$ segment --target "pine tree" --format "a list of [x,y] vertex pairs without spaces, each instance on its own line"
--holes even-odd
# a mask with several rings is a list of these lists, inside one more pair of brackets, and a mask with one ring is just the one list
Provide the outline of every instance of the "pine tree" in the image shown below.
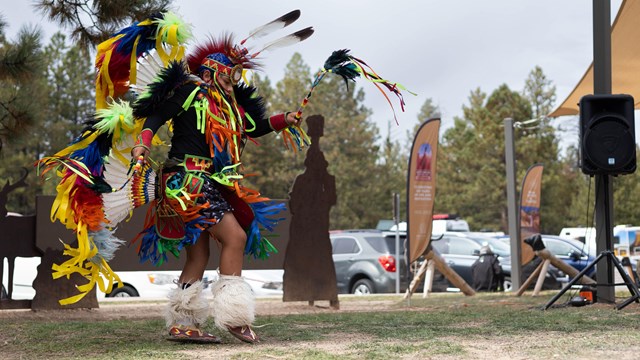
[[76,45],[67,44],[63,35],[56,33],[44,50],[41,63],[45,66],[29,83],[29,88],[20,88],[31,107],[37,109],[41,114],[27,131],[20,132],[21,137],[13,137],[1,154],[0,169],[0,179],[16,179],[21,175],[20,168],[25,167],[31,170],[31,174],[27,179],[29,187],[16,190],[10,200],[10,210],[25,213],[33,212],[35,205],[35,194],[53,194],[55,184],[48,182],[42,182],[34,175],[33,163],[42,156],[49,155],[64,147],[78,134],[84,120],[91,115],[94,107],[92,65],[89,55]]
[[[379,178],[383,171],[379,160],[380,148],[378,144],[379,131],[370,118],[370,111],[363,106],[364,92],[351,83],[348,88],[342,79],[328,74],[316,89],[309,104],[304,110],[303,117],[318,114],[325,117],[324,136],[320,138],[320,146],[329,164],[328,171],[336,177],[336,186],[338,194],[338,203],[331,211],[331,228],[345,228],[374,227],[379,218],[389,218],[390,196]],[[245,164],[262,176],[254,180],[263,194],[273,198],[281,196],[286,198],[296,177],[304,171],[304,152],[285,151],[282,147],[282,140],[277,137],[259,138],[260,147],[247,147],[245,154]],[[298,53],[294,55],[286,67],[286,75],[276,86],[276,90],[269,102],[270,108],[276,111],[296,111],[302,99],[309,89],[312,78],[311,72]]]
[[519,180],[524,177],[525,168],[537,163],[542,163],[544,167],[542,179],[541,210],[541,232],[557,234],[565,224],[570,215],[570,208],[565,205],[576,194],[580,185],[579,175],[573,167],[560,156],[559,141],[555,131],[546,115],[552,111],[552,107],[555,100],[555,86],[548,80],[540,67],[536,66],[530,73],[525,83],[523,94],[530,104],[533,118],[539,120],[530,127],[524,126],[515,131],[517,146],[517,158],[522,159],[518,170]]
[[171,0],[95,0],[91,1],[55,0],[40,0],[35,6],[50,20],[70,29],[72,40],[86,49],[93,48],[112,34],[136,21],[140,21],[157,12],[165,11],[171,3]]
[[502,85],[488,97],[478,89],[470,94],[470,106],[463,106],[464,117],[455,119],[453,128],[446,130],[439,152],[437,193],[434,212],[456,213],[465,217],[473,229],[507,229],[506,188],[504,158],[504,138],[503,121],[507,116],[519,121],[530,119],[530,108],[528,102],[517,93],[510,90],[506,85]]
[[[258,188],[266,197],[282,199],[288,198],[291,187],[295,178],[303,169],[304,153],[293,149],[286,150],[282,138],[279,134],[272,134],[255,139],[256,144],[248,142],[243,154],[243,162],[248,173],[258,175],[254,177],[248,177],[246,182]],[[309,67],[302,61],[301,55],[296,53],[286,66],[286,75],[276,86],[275,90],[271,88],[269,79],[262,80],[258,75],[253,85],[257,87],[260,95],[265,99],[268,111],[267,115],[273,115],[284,112],[295,112],[302,92],[306,85],[310,83]]]
[[380,170],[380,179],[378,192],[380,197],[379,201],[383,206],[380,210],[381,214],[379,219],[391,219],[393,216],[393,193],[399,194],[399,200],[400,204],[399,211],[399,222],[407,218],[406,213],[406,198],[408,165],[408,151],[402,151],[402,147],[400,143],[391,139],[391,127],[396,125],[388,121],[387,135],[384,140],[381,155],[381,160],[379,164]]
[[406,135],[407,139],[407,152],[409,152],[414,139],[417,132],[424,122],[432,118],[441,118],[441,112],[439,106],[434,104],[433,99],[427,98],[423,104],[417,117],[417,122],[411,131],[407,131]]
[[12,42],[6,40],[4,34],[5,22],[0,17],[0,80],[4,84],[0,89],[0,152],[7,141],[15,138],[28,131],[31,125],[36,122],[39,115],[39,108],[32,104],[38,89],[35,85],[41,72],[40,65],[41,36],[39,29],[23,27],[19,32],[16,40]]

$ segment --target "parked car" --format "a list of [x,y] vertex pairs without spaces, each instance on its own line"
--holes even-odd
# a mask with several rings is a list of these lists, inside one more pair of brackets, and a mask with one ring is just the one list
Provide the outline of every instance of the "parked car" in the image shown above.
[[338,291],[341,293],[364,294],[396,292],[396,274],[400,273],[400,290],[404,291],[407,287],[408,282],[406,274],[406,262],[404,258],[404,242],[407,237],[403,234],[400,239],[400,260],[396,259],[395,233],[384,232],[379,230],[346,230],[329,232],[333,251],[333,259],[336,272]]
[[[503,287],[505,291],[511,291],[511,261],[509,245],[503,241],[492,237],[462,232],[446,232],[442,236],[432,239],[431,246],[437,250],[442,256],[450,267],[459,275],[471,286],[473,282],[471,267],[473,263],[477,260],[480,252],[480,248],[484,245],[488,245],[494,253],[498,256],[504,276],[504,280]],[[441,273],[435,272],[433,284],[433,291],[458,291]],[[554,268],[550,268],[547,274],[547,278],[544,283],[543,289],[558,289],[562,287],[557,278],[564,276]],[[530,269],[525,267],[523,274],[530,274],[535,268]]]
[[[123,285],[119,288],[114,285],[112,291],[106,294],[97,289],[97,299],[120,297],[166,298],[169,291],[176,286],[174,282],[179,278],[180,271],[149,270],[151,271],[116,271]],[[35,295],[35,290],[32,285],[37,273],[41,258],[37,257],[27,258],[17,257],[15,263],[15,267],[12,300],[32,299]],[[243,270],[242,275],[253,290],[256,296],[282,295],[283,291],[282,282],[284,270],[280,269],[272,270]],[[207,270],[204,275],[204,280],[215,281],[218,275],[216,270]],[[8,286],[8,271],[4,271],[3,290]],[[5,269],[7,264],[5,259]]]
[[[541,236],[546,249],[552,254],[580,272],[596,259],[595,248],[591,247],[580,241],[563,237],[552,235],[546,235],[542,234]],[[560,283],[565,283],[570,280],[569,276],[554,267],[557,279]],[[596,271],[594,267],[585,275],[595,279]],[[509,239],[506,235],[498,239],[508,245]]]
[[[587,250],[585,243],[576,240],[564,238],[558,236],[548,235],[542,235],[542,240],[547,250],[555,256],[575,268],[576,270],[581,271],[595,260],[595,248]],[[585,275],[595,279],[596,268],[592,267]]]

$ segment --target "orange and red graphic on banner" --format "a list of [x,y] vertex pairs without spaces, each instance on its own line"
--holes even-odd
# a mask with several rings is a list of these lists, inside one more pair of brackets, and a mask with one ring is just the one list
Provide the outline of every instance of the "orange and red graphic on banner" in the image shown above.
[[543,169],[543,165],[539,164],[535,164],[529,168],[523,180],[521,191],[520,212],[520,223],[521,259],[523,265],[531,261],[535,255],[533,249],[524,243],[524,239],[532,235],[540,233],[540,213],[541,185]]
[[409,262],[413,262],[425,253],[430,241],[432,229],[432,220],[436,186],[436,172],[438,139],[440,119],[431,119],[423,123],[415,136],[410,156],[407,198],[407,216],[408,254]]

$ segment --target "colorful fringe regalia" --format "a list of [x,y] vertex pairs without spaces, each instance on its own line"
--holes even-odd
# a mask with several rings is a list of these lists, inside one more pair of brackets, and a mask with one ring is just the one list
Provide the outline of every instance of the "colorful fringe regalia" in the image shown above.
[[223,189],[223,197],[233,208],[234,215],[240,224],[247,232],[246,254],[263,260],[276,250],[270,242],[261,235],[261,228],[271,231],[279,219],[272,218],[285,208],[280,204],[272,204],[257,191],[244,187],[239,183],[243,176],[238,173],[243,134],[247,135],[255,125],[255,119],[264,119],[264,108],[260,98],[256,97],[254,88],[239,84],[234,86],[234,97],[226,98],[216,86],[210,86],[191,74],[196,73],[208,54],[234,54],[237,66],[247,69],[254,65],[241,52],[237,52],[231,37],[227,36],[218,41],[214,40],[195,49],[185,63],[174,62],[160,72],[155,82],[147,87],[147,91],[141,94],[133,106],[135,117],[144,118],[150,116],[170,93],[187,83],[194,83],[193,89],[182,106],[183,110],[195,109],[198,128],[204,136],[210,152],[211,165],[208,159],[193,157],[186,158],[180,166],[197,172],[187,174],[190,178],[179,183],[163,185],[163,194],[155,199],[145,222],[145,229],[136,240],[141,260],[149,260],[155,264],[162,264],[170,253],[177,256],[184,247],[195,243],[203,230],[214,224],[216,220],[202,216],[201,211],[209,207],[209,202],[199,201],[200,189],[204,183],[202,176],[207,176]]
[[152,201],[154,197],[155,173],[148,164],[143,165],[133,177],[130,173],[130,152],[135,140],[134,135],[141,131],[142,121],[133,118],[132,109],[126,101],[118,100],[128,92],[130,83],[137,83],[137,59],[153,52],[165,66],[172,60],[184,57],[184,44],[191,36],[191,28],[171,12],[156,15],[122,30],[98,46],[96,60],[96,112],[94,120],[88,122],[81,135],[66,148],[52,156],[41,159],[37,165],[43,177],[53,171],[60,179],[55,200],[51,212],[51,221],[57,220],[76,233],[77,249],[66,243],[64,254],[71,257],[67,262],[53,265],[53,278],[67,277],[76,272],[88,279],[88,283],[78,286],[79,294],[59,301],[63,305],[80,301],[96,284],[102,292],[110,293],[115,282],[121,286],[117,274],[113,272],[107,262],[113,258],[115,252],[123,242],[112,235],[117,224],[131,215],[134,208]]
[[[51,213],[51,221],[58,220],[77,235],[77,248],[65,243],[64,254],[70,257],[68,261],[53,266],[53,278],[67,277],[76,272],[89,280],[78,288],[79,294],[59,301],[62,305],[76,303],[97,285],[102,292],[110,293],[115,282],[121,286],[118,276],[107,264],[123,241],[113,236],[117,224],[131,216],[132,210],[150,202],[150,208],[145,227],[139,237],[138,249],[141,261],[149,260],[157,266],[166,261],[168,252],[177,256],[183,247],[194,243],[210,221],[198,215],[199,207],[193,205],[195,200],[183,189],[165,189],[162,199],[156,199],[155,189],[158,176],[148,163],[132,166],[130,154],[144,123],[144,118],[180,84],[200,80],[189,72],[184,60],[185,42],[191,38],[191,28],[171,12],[156,15],[122,30],[98,46],[96,60],[96,116],[69,146],[52,156],[41,159],[37,164],[42,177],[54,172],[60,179]],[[221,169],[210,176],[231,191],[231,205],[242,209],[252,221],[245,225],[248,240],[245,252],[257,258],[265,258],[276,249],[261,235],[260,229],[272,230],[278,220],[273,218],[284,207],[271,204],[256,191],[248,189],[238,183],[242,177],[237,171],[239,160],[240,111],[237,104],[225,102],[216,92],[195,92],[184,107],[195,106],[202,116],[203,131],[207,131],[214,160]],[[164,239],[155,228],[171,209],[179,209],[180,223],[186,225],[181,239]],[[127,101],[121,99],[130,89],[138,94],[134,111]]]

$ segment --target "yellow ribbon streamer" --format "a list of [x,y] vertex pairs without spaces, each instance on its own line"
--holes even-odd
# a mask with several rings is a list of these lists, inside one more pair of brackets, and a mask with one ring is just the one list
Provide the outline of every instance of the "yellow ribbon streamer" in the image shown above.
[[76,176],[71,174],[65,181],[60,183],[57,187],[57,194],[51,209],[50,218],[53,223],[57,219],[69,229],[75,229],[76,225],[74,222],[73,210],[69,207],[71,190],[73,189],[76,181]]
[[136,84],[137,82],[137,47],[140,39],[140,35],[138,35],[135,40],[134,42],[132,51],[130,55],[130,77],[129,83],[132,84]]
[[[164,68],[168,65],[169,61],[169,57],[167,53],[165,51],[162,42],[162,36],[157,36],[156,39],[156,51],[163,63]],[[164,31],[164,27],[159,31],[160,32]]]
[[[118,286],[122,286],[120,278],[110,267],[103,257],[98,256],[98,249],[93,240],[93,238],[88,236],[86,224],[79,223],[76,232],[78,243],[78,248],[73,248],[67,244],[64,244],[65,250],[63,254],[71,257],[69,260],[59,265],[55,264],[51,267],[53,271],[52,276],[55,279],[62,277],[70,278],[73,273],[77,273],[89,280],[86,284],[76,286],[80,294],[59,300],[60,305],[65,305],[72,304],[79,301],[97,285],[101,291],[108,293],[112,291],[114,283],[118,283]],[[91,261],[97,257],[99,259],[98,263]],[[108,281],[105,286],[105,279]]]
[[80,141],[71,145],[56,153],[53,157],[65,157],[77,150],[85,148],[96,139],[99,134],[96,131]]

